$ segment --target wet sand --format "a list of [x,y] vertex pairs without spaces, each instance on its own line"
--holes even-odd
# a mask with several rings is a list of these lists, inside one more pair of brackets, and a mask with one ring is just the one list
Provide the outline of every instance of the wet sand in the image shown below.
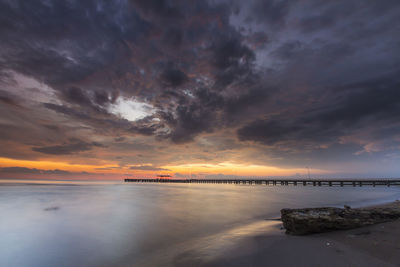
[[[275,224],[276,230],[270,234],[250,237],[245,239],[228,251],[222,256],[207,262],[192,262],[197,266],[308,266],[378,266],[382,267],[387,266],[400,266],[400,220],[394,221],[350,230],[340,231],[304,236],[294,236],[286,235],[281,223]],[[400,206],[400,201],[395,202],[374,207],[393,206]],[[186,265],[191,262],[185,262]]]

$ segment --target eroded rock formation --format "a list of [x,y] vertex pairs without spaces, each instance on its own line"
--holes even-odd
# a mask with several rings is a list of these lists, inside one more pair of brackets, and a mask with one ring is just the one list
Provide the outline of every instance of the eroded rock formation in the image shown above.
[[363,208],[351,209],[350,207],[340,208],[325,207],[321,208],[289,209],[281,209],[281,218],[287,234],[302,235],[325,232],[329,231],[350,229],[395,220],[400,218],[400,205],[395,207],[377,208]]

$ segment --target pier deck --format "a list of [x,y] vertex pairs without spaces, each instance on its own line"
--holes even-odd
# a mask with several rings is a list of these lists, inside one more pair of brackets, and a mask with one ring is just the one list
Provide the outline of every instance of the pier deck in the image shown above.
[[124,182],[149,183],[190,183],[213,184],[232,184],[265,185],[278,186],[276,185],[285,186],[291,185],[296,186],[337,186],[341,187],[346,186],[389,186],[400,186],[400,179],[357,179],[353,180],[343,179],[278,179],[125,179]]

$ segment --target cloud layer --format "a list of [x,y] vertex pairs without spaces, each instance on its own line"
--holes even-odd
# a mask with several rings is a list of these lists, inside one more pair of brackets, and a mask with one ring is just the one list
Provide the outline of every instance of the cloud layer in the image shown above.
[[[319,168],[336,171],[343,162],[353,162],[346,167],[349,172],[363,162],[376,162],[385,167],[389,176],[399,171],[394,165],[400,144],[400,92],[400,37],[398,25],[400,6],[396,1],[381,2],[348,0],[329,2],[321,0],[303,1],[270,0],[232,1],[169,1],[165,0],[81,1],[16,1],[0,0],[0,113],[0,133],[1,157],[17,159],[37,159],[110,163],[136,170],[134,166],[144,166],[150,171],[163,171],[162,166],[206,162],[232,162],[297,168],[312,164]],[[148,110],[134,110],[139,106]]]

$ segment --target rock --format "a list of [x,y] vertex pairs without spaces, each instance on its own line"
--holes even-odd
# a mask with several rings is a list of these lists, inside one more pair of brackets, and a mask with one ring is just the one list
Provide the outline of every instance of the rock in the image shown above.
[[329,231],[350,229],[375,224],[395,220],[400,218],[400,207],[390,208],[360,208],[354,209],[344,208],[323,207],[323,208],[288,209],[281,209],[281,218],[287,234],[302,235],[325,232]]

